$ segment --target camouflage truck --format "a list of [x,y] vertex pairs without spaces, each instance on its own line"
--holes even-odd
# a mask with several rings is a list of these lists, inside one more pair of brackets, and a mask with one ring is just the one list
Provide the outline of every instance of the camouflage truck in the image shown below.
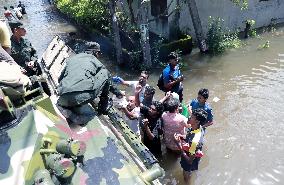
[[1,85],[0,94],[0,185],[19,185],[23,184],[34,185],[51,185],[66,184],[81,185],[88,184],[92,185],[103,184],[109,184],[113,185],[120,184],[160,184],[158,178],[164,175],[164,171],[159,165],[157,160],[141,142],[137,136],[133,133],[115,109],[111,108],[107,116],[97,116],[95,109],[90,104],[83,107],[84,113],[89,119],[87,123],[83,125],[69,125],[65,118],[56,105],[57,97],[57,89],[58,83],[57,79],[64,66],[66,60],[73,52],[59,37],[55,37],[50,43],[39,62],[47,77],[47,81],[52,95],[48,96],[43,92],[41,87],[24,92],[19,92],[13,88]]

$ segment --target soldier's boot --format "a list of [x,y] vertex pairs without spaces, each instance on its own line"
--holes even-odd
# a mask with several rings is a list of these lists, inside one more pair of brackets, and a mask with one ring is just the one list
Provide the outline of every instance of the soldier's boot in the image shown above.
[[107,115],[108,112],[111,107],[112,107],[113,103],[112,99],[108,97],[100,97],[100,100],[98,106],[98,114],[100,115],[102,114]]

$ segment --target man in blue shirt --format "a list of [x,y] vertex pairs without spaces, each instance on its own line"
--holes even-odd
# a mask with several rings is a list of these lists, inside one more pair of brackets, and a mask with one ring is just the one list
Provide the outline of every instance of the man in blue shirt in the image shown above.
[[189,110],[192,114],[192,111],[199,108],[204,109],[207,113],[208,114],[206,123],[203,126],[202,124],[203,128],[205,128],[213,124],[213,116],[212,109],[208,103],[206,102],[209,96],[209,90],[204,88],[203,88],[199,90],[197,99],[193,99],[189,105]]
[[172,52],[168,55],[168,57],[169,63],[163,71],[163,73],[164,87],[167,93],[169,91],[177,93],[179,95],[179,99],[181,103],[183,99],[183,87],[182,83],[183,79],[183,76],[180,71],[178,63],[178,57],[176,53]]

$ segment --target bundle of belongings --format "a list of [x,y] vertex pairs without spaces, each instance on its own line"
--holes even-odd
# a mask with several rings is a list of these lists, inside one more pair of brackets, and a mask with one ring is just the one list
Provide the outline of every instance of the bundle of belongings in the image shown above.
[[1,60],[0,63],[0,86],[6,88],[11,88],[18,92],[18,93],[23,94],[26,92],[26,87],[30,86],[31,84],[29,77],[23,74],[20,66],[15,64],[9,63],[3,60]]

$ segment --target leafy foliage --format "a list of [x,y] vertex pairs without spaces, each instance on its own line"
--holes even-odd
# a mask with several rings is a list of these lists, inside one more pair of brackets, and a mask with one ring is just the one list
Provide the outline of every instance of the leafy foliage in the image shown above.
[[258,50],[265,49],[270,47],[270,41],[266,41],[265,43],[258,46]]
[[256,30],[257,29],[252,29],[252,28],[255,24],[255,20],[251,19],[247,20],[246,19],[246,23],[250,25],[250,29],[248,34],[249,34],[250,37],[255,37],[257,35]]
[[209,52],[215,55],[215,54],[219,54],[224,52],[226,49],[233,48],[238,48],[241,46],[241,42],[238,38],[238,37],[237,33],[229,33],[231,32],[227,29],[225,29],[223,24],[224,22],[222,19],[218,18],[214,18],[210,17],[209,22],[209,27],[207,35],[207,42],[209,50]]
[[[55,3],[58,9],[63,13],[70,16],[71,18],[76,20],[78,23],[88,27],[88,29],[92,31],[95,30],[107,36],[111,36],[111,18],[108,4],[110,0],[55,0]],[[130,67],[136,69],[145,69],[145,67],[141,61],[143,61],[143,54],[141,50],[140,43],[140,32],[136,18],[132,17],[128,14],[128,10],[125,10],[126,6],[122,1],[116,1],[116,17],[119,24],[121,43],[122,41],[123,53],[124,61],[127,61]],[[186,36],[177,41],[162,47],[163,40],[162,39],[152,43],[152,48],[151,52],[153,61],[153,64],[159,64],[161,60],[160,53],[164,53],[165,57],[169,52],[181,49],[182,54],[190,53],[192,48],[192,40],[190,36]],[[145,0],[142,2],[145,3]]]
[[242,8],[240,9],[242,10],[247,10],[248,8],[248,0],[231,0],[233,3]]
[[126,12],[127,11],[116,10],[116,15],[118,19],[119,25],[120,23],[120,28],[125,32],[131,34],[129,35],[136,34],[140,31],[139,30],[138,28],[135,24],[131,24],[131,22],[130,18]]
[[56,0],[55,2],[59,10],[64,13],[71,16],[73,18],[78,22],[82,23],[86,25],[89,25],[91,29],[94,28],[99,31],[103,33],[108,34],[110,29],[110,25],[109,14],[110,16],[108,5],[108,0]]

